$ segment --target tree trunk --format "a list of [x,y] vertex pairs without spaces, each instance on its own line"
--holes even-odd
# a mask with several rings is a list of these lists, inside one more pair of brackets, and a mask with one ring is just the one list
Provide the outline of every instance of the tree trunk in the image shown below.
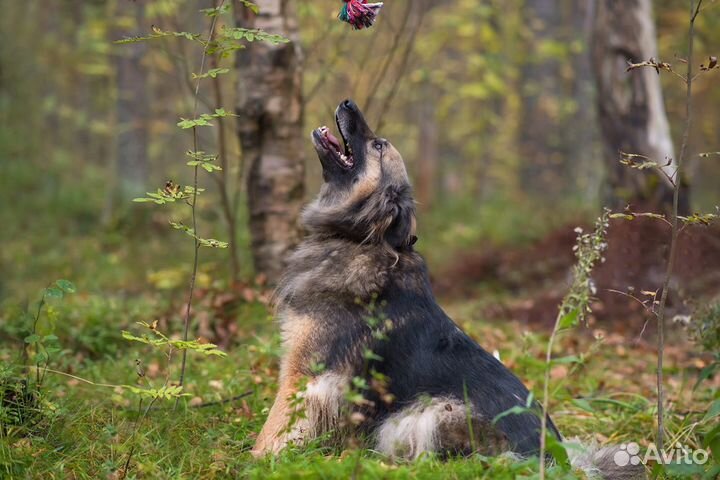
[[[116,171],[118,179],[116,197],[121,202],[126,202],[135,197],[142,195],[146,190],[146,180],[148,171],[147,152],[148,145],[147,122],[149,115],[149,101],[147,93],[147,71],[142,62],[148,48],[145,41],[117,46],[116,71],[117,105],[117,120],[118,130],[116,150]],[[133,18],[136,24],[137,34],[142,31],[144,15],[144,7],[141,2],[120,2],[118,6],[119,14]],[[124,35],[130,36],[130,32],[124,31]]]
[[243,153],[249,165],[247,185],[252,252],[256,273],[264,273],[272,284],[277,281],[284,267],[286,256],[301,238],[298,220],[304,197],[304,168],[302,116],[301,54],[298,39],[298,28],[294,2],[290,0],[258,0],[260,13],[256,15],[241,5],[236,8],[235,18],[238,27],[262,29],[270,33],[282,35],[289,39],[289,43],[273,45],[257,41],[238,51],[236,65],[238,72],[237,129]]
[[[620,152],[644,155],[661,165],[671,164],[664,167],[666,173],[671,176],[675,169],[674,150],[658,74],[653,68],[641,68],[627,72],[628,61],[637,63],[658,57],[657,42],[651,0],[597,0],[593,33],[591,56],[598,96],[598,114],[605,150],[608,174],[605,196],[605,200],[610,207],[622,209],[629,204],[636,208],[666,211],[672,202],[672,186],[665,176],[655,171],[639,171],[620,164]],[[681,210],[689,211],[688,191],[685,187],[681,200]]]

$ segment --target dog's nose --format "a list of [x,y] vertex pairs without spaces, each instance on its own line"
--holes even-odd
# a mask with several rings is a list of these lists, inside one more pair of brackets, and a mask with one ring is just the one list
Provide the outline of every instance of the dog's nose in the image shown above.
[[357,111],[357,105],[350,99],[345,99],[341,104],[342,107],[348,110],[353,112]]

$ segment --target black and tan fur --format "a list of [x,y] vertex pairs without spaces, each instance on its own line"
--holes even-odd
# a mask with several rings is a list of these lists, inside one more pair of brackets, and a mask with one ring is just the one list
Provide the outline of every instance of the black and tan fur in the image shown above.
[[[366,434],[376,449],[388,455],[413,458],[424,452],[496,454],[507,451],[526,456],[538,453],[540,420],[534,414],[506,415],[494,425],[492,419],[514,406],[525,406],[529,393],[521,381],[459,328],[438,306],[431,290],[425,262],[413,247],[415,240],[415,205],[402,157],[390,142],[373,134],[355,103],[345,100],[336,110],[336,120],[344,146],[323,128],[313,132],[313,141],[323,168],[324,183],[317,198],[304,210],[303,223],[309,234],[289,260],[289,265],[276,294],[277,310],[282,329],[284,353],[281,366],[278,395],[253,451],[256,456],[278,452],[290,443],[300,443],[342,428],[353,428]],[[371,389],[366,406],[355,407],[362,415],[358,426],[341,422],[342,411],[348,411],[345,396],[352,377],[367,375],[374,370],[389,378],[384,397]],[[376,305],[387,324],[384,337],[375,335],[367,320],[369,304]],[[294,407],[289,399],[301,395],[305,417],[291,423]],[[363,353],[369,349],[379,356],[368,364]],[[552,421],[547,421],[550,434],[561,438]],[[302,379],[307,379],[307,386],[298,393]]]

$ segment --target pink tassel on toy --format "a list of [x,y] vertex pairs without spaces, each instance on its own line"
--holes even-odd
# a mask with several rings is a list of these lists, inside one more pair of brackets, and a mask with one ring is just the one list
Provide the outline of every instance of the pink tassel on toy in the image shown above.
[[371,27],[373,24],[380,10],[383,6],[383,2],[369,3],[365,0],[343,0],[345,3],[338,17],[342,21],[349,23],[357,30]]

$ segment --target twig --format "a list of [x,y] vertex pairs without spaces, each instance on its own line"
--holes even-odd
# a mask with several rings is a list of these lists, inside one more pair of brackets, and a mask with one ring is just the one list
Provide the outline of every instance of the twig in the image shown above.
[[[187,341],[188,337],[192,302],[197,274],[198,267],[200,242],[198,236],[196,211],[197,201],[198,177],[199,165],[195,165],[193,178],[193,191],[191,207],[192,227],[195,234],[194,239],[194,258],[184,322],[183,340]],[[193,119],[197,116],[201,78],[202,74],[204,73],[205,63],[210,42],[208,42],[204,45],[201,61],[200,68],[195,88],[195,96],[193,110]],[[183,350],[180,375],[178,385],[182,387],[184,383],[187,359],[187,350]],[[198,152],[198,137],[197,126],[193,126],[192,130],[193,136],[193,151]],[[209,38],[213,37],[218,17],[216,14],[212,19],[209,31]],[[175,403],[175,408],[177,408],[179,401],[179,396]],[[225,0],[221,0],[219,8],[225,3]]]
[[423,23],[426,14],[429,8],[428,5],[423,5],[415,25],[408,40],[400,65],[399,72],[390,91],[383,102],[382,109],[379,115],[376,123],[378,132],[381,130],[384,124],[384,118],[389,109],[400,86],[402,78],[406,75],[407,68],[411,54],[415,45],[415,39]]
[[550,338],[547,345],[545,364],[544,380],[543,393],[543,398],[541,408],[540,448],[539,475],[540,479],[545,479],[545,461],[547,426],[548,404],[549,396],[549,388],[552,354],[552,349],[559,327],[562,315],[562,311],[558,313]]
[[673,70],[672,65],[666,62],[658,62],[655,58],[651,57],[649,60],[637,63],[635,63],[628,61],[628,66],[625,72],[629,72],[636,69],[645,68],[654,68],[659,75],[661,70],[667,71],[680,78],[683,82],[687,83],[689,77],[685,77],[678,73]]
[[47,368],[46,372],[60,375],[65,376],[84,383],[94,386],[105,387],[111,388],[124,387],[121,385],[107,384],[94,382],[68,373]]
[[318,79],[313,86],[309,89],[307,94],[303,97],[303,105],[307,105],[309,103],[325,84],[331,72],[335,71],[335,62],[342,56],[343,50],[342,44],[337,48],[335,53],[329,62],[326,62],[326,66],[321,73]]
[[[674,187],[675,178],[673,178],[676,172],[676,170],[671,176],[664,170],[672,165],[672,159],[666,157],[667,161],[663,166],[656,161],[651,159],[645,155],[633,153],[629,153],[619,150],[619,154],[621,155],[620,163],[629,167],[641,170],[648,168],[653,168],[663,175],[669,182],[670,186]],[[636,159],[641,159],[641,162],[636,162]]]
[[[154,397],[149,403],[143,412],[142,407],[142,398],[140,398],[138,406],[138,411],[142,412],[140,417],[135,423],[135,427],[133,430],[133,432],[127,442],[132,442],[135,436],[139,430],[140,426],[147,416],[153,405],[158,397]],[[131,445],[127,458],[119,477],[121,480],[126,478],[130,465],[131,460],[135,450],[135,445]]]
[[233,402],[251,395],[255,391],[251,390],[243,393],[230,398],[220,400],[216,401],[203,403],[198,405],[191,406],[191,408],[203,408],[220,405]]
[[646,301],[643,301],[639,298],[631,294],[617,290],[613,289],[607,289],[608,292],[618,294],[624,296],[633,300],[640,304],[645,310],[657,316],[657,314],[654,309],[650,308],[646,305]]
[[390,65],[391,64],[398,49],[400,40],[405,32],[412,9],[413,1],[407,0],[407,6],[404,13],[402,23],[395,35],[387,57],[386,58],[368,93],[368,97],[365,103],[364,111],[369,112],[373,102],[376,93],[386,76]]
[[[363,55],[357,63],[360,67],[360,71],[364,70],[363,66],[367,65],[371,54],[374,52],[375,43],[379,37],[378,31],[375,31],[367,45],[363,54]],[[356,92],[361,80],[362,76],[357,73],[354,77],[350,92]]]
[[[615,293],[629,298],[635,301],[641,305],[647,312],[657,317],[657,313],[654,308],[656,303],[657,291],[653,299],[653,307],[651,308],[646,305],[647,300],[646,302],[637,297],[631,294],[617,290],[613,289],[607,289],[607,291],[611,293]],[[645,321],[642,328],[635,341],[637,344],[641,341],[645,331],[649,322],[649,316]],[[663,219],[668,223],[667,220]]]
[[[45,298],[47,289],[43,289],[43,294],[39,303],[38,304],[36,315],[34,319],[32,330],[32,334],[36,333],[37,326],[43,307],[45,303]],[[39,361],[36,366],[36,383],[39,389],[40,380]],[[26,346],[24,346],[24,350],[26,353]]]
[[686,103],[686,118],[680,154],[677,163],[677,168],[673,199],[672,233],[671,238],[670,250],[667,262],[667,268],[664,279],[662,293],[658,309],[658,335],[657,384],[657,414],[658,420],[656,444],[659,451],[663,451],[664,441],[663,368],[664,346],[664,328],[668,295],[676,258],[679,233],[679,199],[682,182],[682,169],[689,142],[689,137],[692,121],[693,50],[694,44],[694,31],[695,21],[699,13],[703,0],[699,0],[695,7],[694,0],[690,0],[690,20],[688,34],[688,43]]
[[[162,43],[164,51],[174,63],[175,67],[182,71],[182,76],[173,75],[173,78],[177,78],[180,80],[179,85],[180,90],[187,89],[189,93],[194,94],[195,86],[192,82],[192,73],[188,61],[188,54],[185,45],[184,39],[176,39],[177,52],[174,52],[170,46],[174,43],[170,38]],[[200,95],[198,98],[201,104],[209,110],[213,110],[213,106],[208,99]],[[171,20],[172,28],[176,31],[181,31],[183,30],[177,18],[173,17]],[[183,97],[183,102],[185,101]]]
[[[335,66],[338,59],[344,55],[344,50],[346,43],[346,37],[350,31],[346,29],[337,41],[337,47],[334,51],[330,61],[324,62],[325,66],[318,79],[313,86],[309,89],[307,94],[303,97],[303,105],[307,105],[310,101],[320,90],[325,84],[330,74],[335,71]],[[351,88],[351,92],[355,91]]]
[[[229,398],[223,399],[217,401],[207,402],[196,405],[190,405],[189,409],[190,408],[204,408],[221,405],[234,402],[241,399],[245,398],[255,392],[251,390],[238,395]],[[154,411],[158,411],[167,410],[171,407],[157,407],[152,409]]]

